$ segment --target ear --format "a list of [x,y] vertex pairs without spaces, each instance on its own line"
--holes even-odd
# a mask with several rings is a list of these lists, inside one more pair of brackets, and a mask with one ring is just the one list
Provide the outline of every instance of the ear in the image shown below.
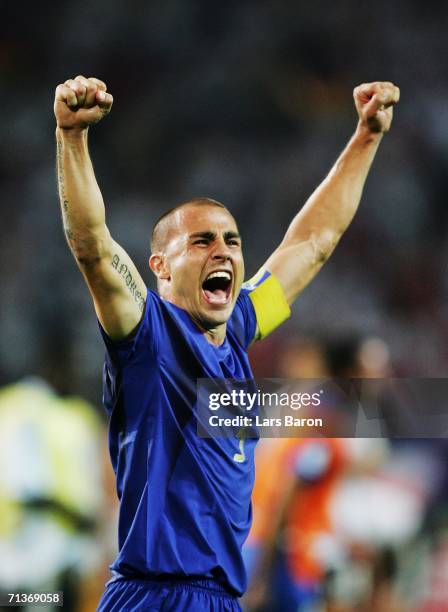
[[159,280],[170,280],[170,270],[165,256],[160,253],[155,254],[151,254],[149,261],[149,267]]

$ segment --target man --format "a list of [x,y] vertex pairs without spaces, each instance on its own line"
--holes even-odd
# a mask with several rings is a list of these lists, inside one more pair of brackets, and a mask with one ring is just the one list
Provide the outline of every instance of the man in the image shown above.
[[289,316],[289,307],[327,260],[356,211],[368,171],[384,133],[390,129],[393,105],[399,100],[399,90],[391,83],[371,83],[355,88],[354,97],[359,119],[356,131],[330,173],[293,220],[283,240],[248,286],[242,288],[244,269],[240,235],[234,218],[222,204],[203,197],[183,204],[163,216],[153,229],[150,268],[156,274],[159,296],[147,288],[127,253],[112,239],[105,222],[105,209],[88,153],[87,136],[89,126],[101,120],[111,110],[112,98],[102,80],[79,76],[56,87],[55,105],[59,193],[66,237],[91,293],[107,351],[104,375],[104,401],[110,416],[110,448],[120,501],[119,554],[111,567],[114,575],[100,603],[99,610],[239,610],[238,598],[247,586],[240,550],[249,530],[251,518],[250,497],[253,481],[253,440],[199,438],[196,433],[196,379],[206,377],[243,379],[252,377],[246,351],[251,342],[264,337]]

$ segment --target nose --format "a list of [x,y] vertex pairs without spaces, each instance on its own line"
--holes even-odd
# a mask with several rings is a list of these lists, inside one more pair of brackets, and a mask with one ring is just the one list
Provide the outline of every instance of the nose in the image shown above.
[[231,261],[231,252],[229,247],[224,240],[218,240],[212,254],[212,259],[216,261]]

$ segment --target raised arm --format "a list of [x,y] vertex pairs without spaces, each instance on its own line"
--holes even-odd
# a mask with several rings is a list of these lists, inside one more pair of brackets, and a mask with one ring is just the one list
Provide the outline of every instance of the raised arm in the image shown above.
[[392,122],[393,105],[398,102],[400,93],[398,88],[389,82],[377,82],[361,85],[354,90],[354,100],[359,119],[355,133],[325,179],[315,191],[292,221],[282,242],[263,266],[275,275],[283,288],[289,304],[293,302],[330,256],[342,235],[350,223],[358,207],[366,178],[384,133],[388,131]]
[[111,338],[118,340],[127,337],[138,324],[141,319],[147,292],[144,282],[127,253],[112,238],[106,225],[104,202],[96,180],[88,149],[87,139],[89,126],[101,120],[110,111],[113,100],[104,83],[97,79],[79,76],[60,85],[56,89],[54,108],[57,124],[56,132],[57,150],[57,168],[58,184],[64,230],[69,246],[86,281],[93,299],[97,315],[104,329]]

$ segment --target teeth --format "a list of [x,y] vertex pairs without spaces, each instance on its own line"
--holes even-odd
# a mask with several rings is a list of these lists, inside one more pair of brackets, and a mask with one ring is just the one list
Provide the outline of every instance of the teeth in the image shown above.
[[207,278],[207,280],[218,277],[225,278],[229,280],[231,280],[231,276],[229,272],[225,271],[218,271],[216,272],[212,272]]

